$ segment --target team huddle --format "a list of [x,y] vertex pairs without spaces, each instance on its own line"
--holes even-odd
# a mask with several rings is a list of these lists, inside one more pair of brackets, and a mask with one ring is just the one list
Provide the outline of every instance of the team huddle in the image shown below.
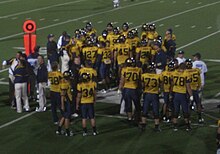
[[[75,30],[75,34],[71,37],[64,31],[56,43],[53,33],[48,35],[47,52],[48,65],[46,69],[44,63],[43,56],[39,55],[36,50],[34,54],[30,55],[32,58],[37,56],[40,63],[36,72],[38,87],[40,92],[39,107],[35,111],[40,112],[45,111],[46,102],[45,91],[46,83],[48,83],[50,90],[50,97],[53,122],[59,126],[55,134],[64,134],[71,137],[73,134],[69,129],[70,121],[71,117],[77,117],[79,113],[82,118],[83,137],[87,135],[87,128],[86,120],[90,119],[93,135],[97,135],[94,107],[96,100],[97,83],[102,88],[101,92],[106,93],[114,87],[118,87],[118,92],[122,97],[122,103],[124,100],[124,111],[127,115],[128,122],[135,121],[142,130],[145,130],[149,110],[152,108],[153,116],[155,120],[155,131],[161,131],[159,124],[161,119],[168,122],[172,121],[174,126],[174,131],[178,130],[177,120],[181,109],[182,109],[187,131],[191,130],[190,123],[190,107],[195,101],[197,109],[199,124],[204,121],[201,115],[201,99],[200,92],[204,84],[204,77],[200,71],[203,71],[200,64],[196,66],[196,59],[198,62],[202,56],[197,52],[194,56],[194,62],[190,59],[185,59],[183,56],[184,52],[179,50],[177,59],[175,55],[176,49],[176,37],[173,33],[172,28],[167,30],[164,38],[157,33],[155,24],[143,24],[140,36],[137,29],[130,29],[129,23],[123,23],[121,28],[115,27],[109,22],[99,37],[96,30],[89,21],[84,28]],[[164,103],[162,109],[162,115],[160,115],[159,108],[159,95],[163,95]],[[16,74],[19,77],[27,75],[23,72],[17,71],[14,67]],[[62,116],[59,120],[56,109],[59,108]],[[16,97],[17,104],[21,104],[22,97]],[[35,62],[30,61],[31,66],[35,68]],[[66,132],[61,129],[64,125]],[[140,102],[143,97],[143,104]],[[21,81],[27,82],[27,79]],[[21,112],[21,106],[18,111]],[[20,63],[24,63],[23,59]],[[19,67],[24,67],[24,64]]]

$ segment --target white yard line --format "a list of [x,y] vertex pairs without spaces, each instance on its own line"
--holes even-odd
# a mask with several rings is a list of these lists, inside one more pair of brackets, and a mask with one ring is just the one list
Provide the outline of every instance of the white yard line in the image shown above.
[[219,63],[220,61],[220,59],[204,59],[204,61],[217,62]]
[[87,0],[77,0],[79,1],[74,1],[63,3],[52,5],[48,6],[35,9],[24,11],[16,13],[3,16],[0,16],[0,19],[11,17],[25,14],[29,14],[30,13],[44,10],[56,7],[65,6],[66,5],[82,2]]
[[[164,17],[153,21],[148,22],[150,23],[154,23],[168,19],[174,17],[184,14],[194,11],[204,8],[215,5],[220,3],[220,1],[216,2],[215,2],[201,6],[197,7],[187,10],[177,13]],[[137,26],[133,28],[139,28],[143,25],[139,25]]]
[[[131,7],[135,6],[149,3],[157,1],[155,0],[149,0],[151,1],[146,1],[138,3],[130,4],[132,5],[123,6],[117,9],[113,9],[109,10],[96,13],[84,16],[77,18],[72,19],[65,21],[54,24],[53,24],[43,27],[38,28],[37,31],[43,30],[46,29],[53,27],[55,27],[61,25],[62,25],[73,22],[84,19],[99,15],[101,15],[107,13],[116,11]],[[2,37],[1,36],[0,41],[11,38],[22,35],[23,34],[25,33],[21,32],[20,33],[14,34],[8,36]]]
[[219,33],[220,33],[220,30],[217,31],[203,37],[190,42],[191,43],[189,43],[177,48],[177,50],[179,50],[187,47],[199,42],[213,36]]
[[0,4],[3,4],[12,2],[19,1],[17,0],[8,0],[6,1],[1,1]]
[[[68,20],[63,22],[58,23],[49,25],[44,27],[38,28],[37,31],[46,29],[69,23],[83,19],[99,15],[106,13],[112,12],[126,8],[128,8],[130,7],[139,5],[156,1],[157,0],[150,0],[152,1],[147,1],[133,4],[121,7],[117,9],[114,9],[100,12],[96,13],[81,17],[73,19]],[[154,23],[167,19],[174,17],[190,12],[197,10],[214,5],[218,4],[219,3],[220,3],[220,1],[218,2],[216,2],[212,3],[197,7],[195,7],[195,8],[184,11],[167,16],[156,20],[150,22]],[[23,33],[24,32],[19,32],[21,33],[13,34],[8,36],[2,37],[1,36],[0,41],[11,38],[22,35]],[[143,25],[138,25],[140,26],[132,27],[135,28],[139,28]]]
[[7,68],[0,70],[0,73],[4,72],[8,70],[8,68]]
[[8,82],[4,82],[0,81],[0,85],[9,85],[9,83]]
[[35,111],[30,113],[29,113],[16,119],[6,123],[0,126],[0,130],[1,129],[8,126],[13,124],[21,120],[31,116],[32,115],[36,113]]
[[[12,121],[7,123],[0,126],[0,129],[10,125],[25,118],[30,116],[34,114],[35,113],[37,112],[33,112],[31,113],[30,113],[26,115]],[[184,48],[198,42],[214,35],[220,32],[220,31],[216,31],[218,32],[215,32],[206,36],[202,38],[192,42],[181,47],[176,50],[179,50],[180,48]],[[211,4],[214,5],[214,4],[214,3],[213,3],[199,7],[199,9],[202,8],[209,6],[211,6]],[[3,69],[5,70],[0,70],[0,73],[5,71],[9,69]],[[182,11],[186,13],[191,11],[188,10],[186,11]],[[180,15],[184,13],[179,12],[181,13],[176,13]],[[167,18],[171,18],[170,16],[166,16],[168,17],[164,17]],[[218,119],[217,118],[212,116],[212,118]],[[215,3],[216,4],[219,3],[220,3],[220,1]],[[198,10],[194,8],[195,9],[190,9],[193,10]],[[1,41],[3,39],[1,38],[0,38]],[[114,10],[110,10],[108,11],[112,11]],[[100,11],[99,15],[101,13]],[[163,20],[165,19],[163,18],[162,18]],[[85,18],[88,16],[84,17]],[[157,21],[160,19],[156,20]],[[173,14],[172,16],[174,16]],[[137,26],[136,28],[138,28]],[[101,116],[100,114],[99,116]],[[93,15],[94,17],[94,14]]]

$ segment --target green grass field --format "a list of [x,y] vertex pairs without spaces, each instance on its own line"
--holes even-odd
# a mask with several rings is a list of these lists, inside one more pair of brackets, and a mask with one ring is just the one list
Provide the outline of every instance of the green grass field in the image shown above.
[[[57,39],[64,29],[72,35],[75,29],[84,27],[86,21],[91,21],[99,33],[103,30],[108,22],[115,22],[115,26],[120,26],[124,22],[129,22],[131,27],[139,28],[144,22],[154,22],[157,26],[157,30],[163,37],[166,29],[171,27],[177,37],[177,48],[185,51],[187,57],[191,58],[191,55],[197,52],[201,53],[203,59],[207,59],[208,70],[206,86],[204,92],[204,100],[217,99],[205,105],[205,113],[212,116],[204,116],[206,123],[202,126],[196,125],[196,117],[194,112],[192,117],[193,129],[190,133],[186,132],[182,126],[179,132],[174,133],[169,124],[161,123],[162,133],[153,133],[153,123],[151,120],[144,134],[140,132],[137,127],[128,125],[124,119],[118,116],[119,105],[115,104],[114,100],[110,103],[100,102],[96,104],[97,118],[97,125],[100,135],[96,136],[82,137],[80,120],[78,118],[71,127],[78,134],[70,138],[55,135],[56,126],[52,124],[50,111],[43,113],[26,113],[18,114],[9,108],[7,95],[8,89],[7,85],[1,85],[0,92],[0,153],[53,153],[108,154],[124,153],[143,154],[182,154],[199,153],[210,154],[216,152],[215,137],[216,128],[211,127],[216,124],[216,119],[220,118],[218,110],[215,108],[220,97],[215,97],[216,94],[220,92],[220,67],[219,62],[211,62],[210,59],[220,59],[220,48],[219,44],[220,36],[220,15],[219,11],[220,5],[220,0],[135,0],[132,2],[129,0],[121,0],[121,6],[117,9],[112,9],[112,0],[55,0],[51,1],[47,0],[2,0],[0,3],[0,27],[1,31],[0,38],[0,61],[7,59],[15,55],[16,51],[15,47],[23,47],[22,30],[22,24],[27,19],[32,19],[36,21],[38,28],[37,32],[38,38],[37,42],[40,46],[45,47],[47,39],[46,38],[49,33],[55,34]],[[0,71],[0,78],[2,82],[7,82],[7,71]],[[10,122],[19,118],[24,118],[12,123]],[[36,103],[32,102],[33,110]]]

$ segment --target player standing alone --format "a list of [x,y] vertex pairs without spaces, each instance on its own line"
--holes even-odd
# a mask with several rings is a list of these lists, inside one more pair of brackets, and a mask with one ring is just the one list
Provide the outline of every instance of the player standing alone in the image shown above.
[[96,101],[96,88],[97,86],[95,82],[93,81],[92,80],[89,73],[82,73],[81,77],[81,82],[77,84],[77,91],[78,91],[76,103],[76,108],[78,109],[80,104],[80,106],[82,117],[82,122],[83,132],[83,136],[87,136],[87,129],[86,122],[89,117],[91,124],[93,131],[93,135],[95,136],[98,134],[96,129],[96,125],[94,109],[94,105]]

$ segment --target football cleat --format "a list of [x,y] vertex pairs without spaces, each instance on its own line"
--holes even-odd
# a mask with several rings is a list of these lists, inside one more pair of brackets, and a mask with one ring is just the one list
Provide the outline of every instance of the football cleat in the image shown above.
[[61,131],[57,130],[55,133],[58,135],[63,135],[64,133],[64,131],[62,129]]
[[95,136],[99,134],[97,133],[99,132],[95,131],[93,132],[93,136]]
[[192,130],[191,126],[189,125],[187,125],[186,130],[188,132]]
[[87,132],[83,132],[82,136],[83,134],[83,138],[84,137],[88,135]]
[[65,136],[70,137],[74,135],[72,131],[68,131],[70,132],[66,132],[65,135]]
[[178,129],[175,125],[173,128],[174,133],[175,132],[179,130]]
[[204,123],[204,119],[203,118],[199,118],[198,121],[199,125],[200,124]]

